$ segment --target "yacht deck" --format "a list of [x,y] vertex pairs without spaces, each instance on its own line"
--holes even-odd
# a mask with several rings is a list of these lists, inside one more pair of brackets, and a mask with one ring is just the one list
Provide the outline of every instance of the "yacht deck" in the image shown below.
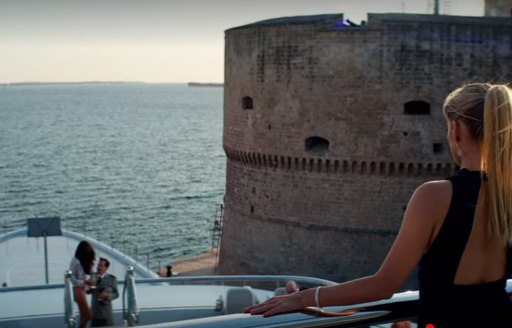
[[[0,257],[2,261],[0,268],[0,284],[5,283],[8,287],[46,284],[45,263],[44,238],[27,237],[27,229],[20,229],[0,236]],[[62,230],[62,236],[47,237],[48,267],[48,284],[62,284],[64,280],[64,273],[68,268],[78,243],[82,240],[90,241],[96,251],[97,256],[108,258],[111,264],[108,271],[119,279],[123,279],[128,266],[135,267],[135,278],[158,278],[157,274],[138,263],[132,258],[114,249],[91,238],[66,230]]]

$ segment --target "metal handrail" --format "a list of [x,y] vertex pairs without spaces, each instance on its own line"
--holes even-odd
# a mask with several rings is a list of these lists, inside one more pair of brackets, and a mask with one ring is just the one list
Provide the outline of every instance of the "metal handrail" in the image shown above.
[[290,275],[212,275],[207,276],[179,276],[156,278],[157,279],[149,278],[142,278],[136,279],[136,283],[161,283],[163,282],[173,284],[183,284],[193,282],[207,282],[214,283],[239,282],[273,282],[285,284],[288,281],[292,280],[302,284],[306,284],[314,286],[325,286],[334,285],[337,283],[332,281],[318,278],[304,276]]
[[68,328],[75,328],[77,323],[75,317],[73,308],[72,293],[73,285],[72,287],[71,277],[72,273],[70,270],[66,270],[64,277],[64,307],[65,317],[64,315],[65,323]]
[[131,327],[137,326],[139,318],[139,310],[137,304],[137,300],[136,285],[134,277],[134,267],[128,267],[126,272],[125,281],[123,289],[123,295],[122,299],[123,303],[123,317],[128,326]]

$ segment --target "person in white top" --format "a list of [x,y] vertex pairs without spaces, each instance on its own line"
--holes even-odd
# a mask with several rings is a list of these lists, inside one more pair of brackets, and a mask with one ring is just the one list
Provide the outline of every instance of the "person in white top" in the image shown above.
[[69,269],[71,272],[71,279],[73,287],[73,292],[74,300],[78,306],[80,314],[80,319],[79,328],[85,328],[92,315],[91,310],[88,305],[86,294],[92,283],[87,279],[87,275],[91,274],[93,269],[95,258],[95,252],[91,244],[86,241],[81,241],[77,246],[74,257],[71,260]]

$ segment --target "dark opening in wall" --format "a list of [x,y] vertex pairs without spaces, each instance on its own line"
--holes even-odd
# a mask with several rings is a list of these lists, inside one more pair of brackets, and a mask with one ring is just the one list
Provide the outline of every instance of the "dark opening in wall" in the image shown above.
[[422,101],[411,101],[404,104],[404,114],[407,115],[430,115],[430,104],[426,102]]
[[386,164],[385,162],[381,162],[380,165],[380,174],[385,174],[386,170]]
[[443,149],[443,144],[441,143],[433,143],[433,152],[436,153],[442,153]]
[[343,172],[346,173],[349,171],[349,166],[348,161],[343,161]]
[[404,163],[399,163],[398,170],[399,174],[403,174],[404,173],[404,169],[405,165]]
[[253,99],[250,97],[246,96],[242,98],[242,108],[245,109],[253,109]]
[[310,154],[313,155],[322,155],[328,152],[329,150],[329,141],[321,137],[315,136],[311,137],[310,137],[305,140],[305,151]]

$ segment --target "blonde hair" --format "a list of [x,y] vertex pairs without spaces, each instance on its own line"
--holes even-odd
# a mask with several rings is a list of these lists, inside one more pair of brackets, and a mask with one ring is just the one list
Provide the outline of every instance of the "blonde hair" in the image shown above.
[[461,120],[467,127],[472,137],[481,144],[481,157],[482,189],[484,197],[482,212],[487,214],[490,231],[504,241],[512,245],[512,91],[509,86],[498,84],[494,85],[486,83],[472,83],[457,89],[448,95],[443,107],[445,117],[450,120]]

